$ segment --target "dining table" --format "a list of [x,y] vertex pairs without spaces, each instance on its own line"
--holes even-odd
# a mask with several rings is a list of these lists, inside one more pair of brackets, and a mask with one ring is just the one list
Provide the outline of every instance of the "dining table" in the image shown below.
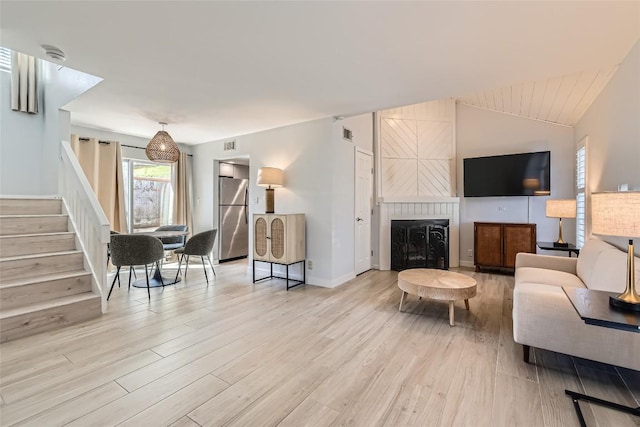
[[[156,268],[153,276],[149,280],[149,287],[159,287],[176,284],[181,281],[181,277],[173,276],[169,277],[163,276],[160,269]],[[189,231],[160,230],[162,231],[149,231],[135,232],[136,235],[145,235],[155,237],[160,239],[164,238],[181,237],[188,235]],[[132,286],[140,288],[146,288],[147,286],[146,278],[141,278],[136,280],[132,284]]]

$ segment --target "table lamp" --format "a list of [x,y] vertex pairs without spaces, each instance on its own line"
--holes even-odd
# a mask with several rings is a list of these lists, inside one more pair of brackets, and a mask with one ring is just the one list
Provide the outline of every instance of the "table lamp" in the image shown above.
[[640,299],[635,288],[635,275],[633,238],[640,238],[640,191],[633,191],[629,192],[612,192],[592,193],[591,198],[592,207],[591,214],[592,233],[601,235],[618,236],[629,238],[627,264],[626,289],[621,295],[610,297],[610,305],[620,309],[640,312]]
[[559,223],[558,240],[552,243],[554,246],[561,247],[567,247],[568,243],[563,240],[562,231],[562,218],[576,218],[576,199],[565,199],[563,200],[546,200],[546,217],[555,218],[559,218]]
[[258,186],[267,187],[265,199],[265,213],[274,213],[274,187],[283,187],[283,173],[281,169],[269,167],[263,167],[258,170],[257,183]]

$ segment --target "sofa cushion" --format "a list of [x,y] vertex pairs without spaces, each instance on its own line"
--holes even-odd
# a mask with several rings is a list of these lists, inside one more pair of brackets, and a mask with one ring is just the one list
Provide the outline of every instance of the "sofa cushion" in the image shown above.
[[[621,293],[625,290],[626,286],[627,267],[627,254],[612,246],[601,252],[591,274],[589,282],[585,283],[589,289]],[[635,257],[635,277],[640,279],[640,258]]]
[[584,287],[583,283],[576,275],[561,271],[532,267],[522,267],[515,270],[515,282],[519,284],[522,283],[534,283],[560,287],[564,286],[579,287]]
[[[627,254],[623,251],[606,242],[596,239],[590,239],[585,244],[578,258],[576,269],[578,275],[589,289],[620,293],[624,291],[626,286],[627,260]],[[635,275],[640,278],[640,258],[635,257]]]
[[583,247],[581,248],[577,263],[576,269],[578,277],[589,287],[588,285],[591,281],[591,276],[596,262],[602,251],[610,247],[609,244],[597,239],[593,239],[593,238],[586,241]]

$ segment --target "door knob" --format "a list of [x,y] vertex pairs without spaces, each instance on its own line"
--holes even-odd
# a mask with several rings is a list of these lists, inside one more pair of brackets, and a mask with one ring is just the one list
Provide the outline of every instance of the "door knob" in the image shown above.
[[358,218],[357,216],[356,221],[363,221],[363,219],[359,217]]

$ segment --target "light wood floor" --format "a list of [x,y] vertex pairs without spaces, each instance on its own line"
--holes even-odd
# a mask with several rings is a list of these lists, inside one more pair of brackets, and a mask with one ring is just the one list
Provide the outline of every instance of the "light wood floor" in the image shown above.
[[[306,285],[285,292],[281,279],[252,284],[246,261],[217,266],[217,279],[207,287],[200,265],[192,265],[187,282],[153,291],[150,304],[145,289],[115,289],[106,316],[53,333],[26,338],[0,345],[2,385],[0,407],[1,425],[162,426],[232,425],[237,426],[315,426],[344,425],[367,426],[578,426],[578,421],[565,388],[636,406],[640,397],[640,373],[534,349],[535,365],[523,363],[521,347],[513,342],[511,324],[513,277],[464,271],[478,280],[478,294],[467,313],[462,302],[456,305],[456,327],[448,326],[448,304],[409,297],[403,313],[397,312],[401,293],[396,284],[397,273],[371,271],[333,290]],[[640,419],[608,409],[582,404],[588,426],[615,426],[640,425]]]

